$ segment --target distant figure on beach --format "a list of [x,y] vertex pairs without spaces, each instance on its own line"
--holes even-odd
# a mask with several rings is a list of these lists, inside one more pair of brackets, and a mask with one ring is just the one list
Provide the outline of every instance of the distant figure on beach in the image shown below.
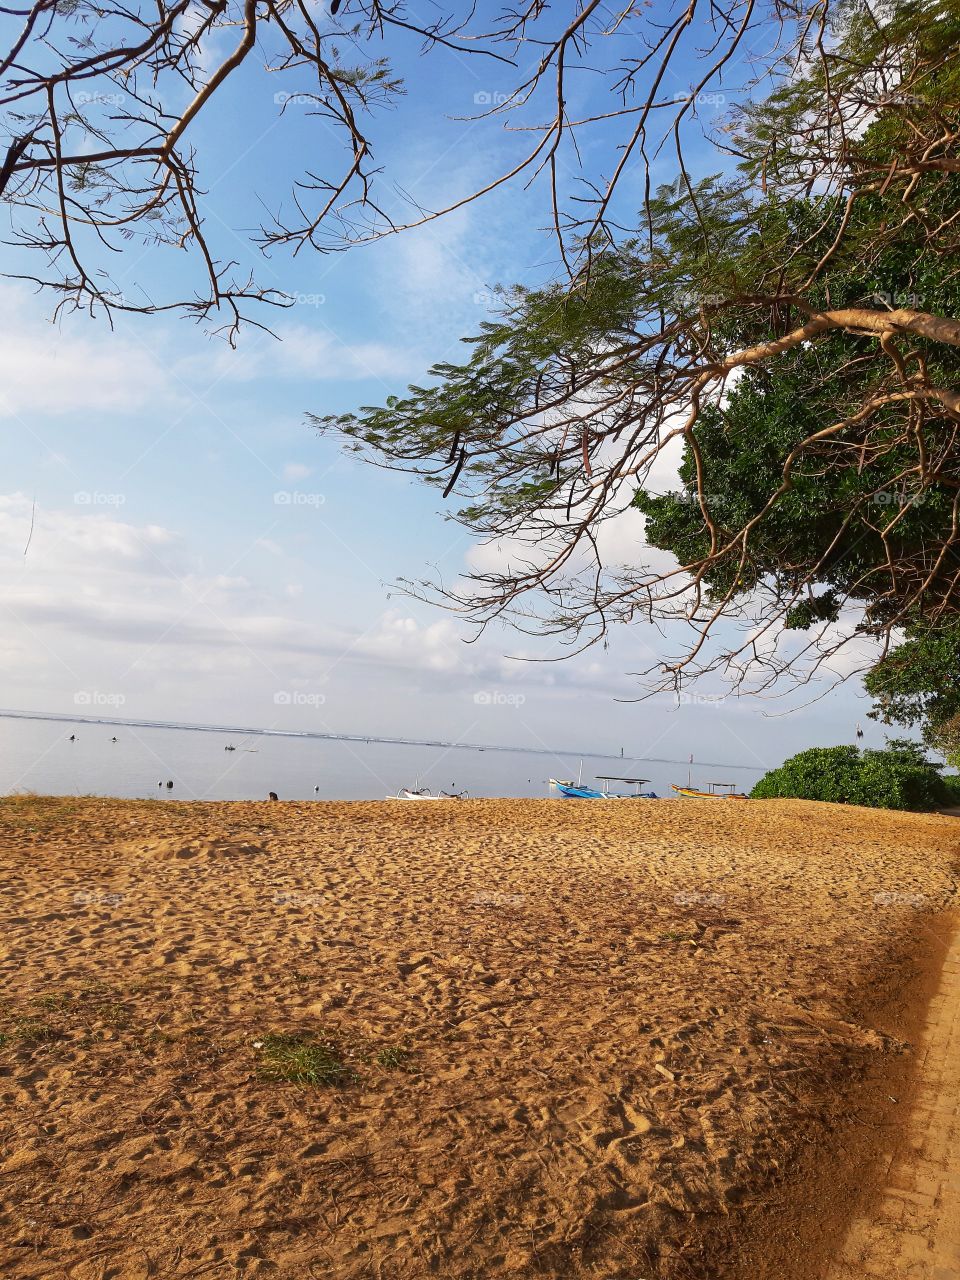
[[319,784],[315,785],[314,790],[315,793],[319,793],[320,789]]
[[169,779],[166,783],[167,790],[168,789],[173,789],[174,785],[173,781]]
[[278,801],[279,798],[276,792],[271,791],[269,794],[269,801]]
[[68,740],[72,742],[77,740],[75,734],[71,734]]

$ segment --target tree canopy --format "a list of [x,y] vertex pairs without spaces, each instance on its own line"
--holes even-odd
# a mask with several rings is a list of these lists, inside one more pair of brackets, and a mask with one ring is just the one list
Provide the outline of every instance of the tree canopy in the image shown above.
[[[591,240],[588,259],[571,284],[503,291],[500,318],[482,326],[465,363],[436,365],[433,383],[354,414],[315,419],[375,462],[411,470],[453,497],[454,517],[483,538],[506,539],[511,555],[501,570],[478,574],[440,597],[483,623],[499,616],[591,644],[613,623],[641,617],[687,629],[679,650],[651,675],[657,688],[718,668],[734,681],[808,678],[857,632],[894,646],[905,628],[935,632],[957,617],[960,521],[958,269],[960,265],[960,5],[934,4],[895,3],[880,21],[870,5],[850,2],[837,11],[831,40],[816,40],[801,72],[730,115],[725,136],[737,170],[692,183],[686,172],[647,200],[635,231]],[[603,526],[632,506],[645,516],[647,542],[674,560],[610,566],[600,550]],[[680,447],[679,486],[658,492],[657,469]]]

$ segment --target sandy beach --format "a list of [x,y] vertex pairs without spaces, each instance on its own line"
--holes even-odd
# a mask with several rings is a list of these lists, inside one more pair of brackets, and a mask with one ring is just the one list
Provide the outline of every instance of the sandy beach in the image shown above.
[[[955,817],[887,813],[796,801],[579,803],[544,800],[421,803],[201,804],[22,798],[0,800],[3,1003],[0,1013],[0,1271],[25,1278],[268,1277],[412,1277],[805,1278],[822,1275],[854,1218],[870,1214],[871,1177],[908,1107],[919,1035],[954,928],[960,825]],[[326,1074],[318,1083],[294,1079],[282,1064],[304,1047],[322,1047]]]

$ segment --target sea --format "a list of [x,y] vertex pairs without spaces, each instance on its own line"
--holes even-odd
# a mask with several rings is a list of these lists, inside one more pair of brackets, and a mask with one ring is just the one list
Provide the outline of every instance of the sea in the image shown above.
[[[189,800],[266,800],[272,790],[282,800],[367,800],[396,795],[402,787],[466,793],[473,797],[548,797],[550,778],[578,780],[592,786],[603,775],[647,778],[642,790],[670,797],[670,783],[686,783],[690,761],[581,752],[574,743],[554,750],[519,749],[499,744],[469,744],[349,735],[282,734],[276,731],[97,718],[35,717],[25,713],[0,711],[0,794],[94,795],[114,797]],[[715,777],[734,781],[747,792],[763,771],[751,767],[698,761],[693,768],[694,783]],[[614,782],[610,790],[631,793],[632,785]]]

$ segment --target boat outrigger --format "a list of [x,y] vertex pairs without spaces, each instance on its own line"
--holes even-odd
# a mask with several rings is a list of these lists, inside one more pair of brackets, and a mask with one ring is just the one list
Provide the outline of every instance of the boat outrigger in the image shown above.
[[404,800],[429,800],[433,801],[445,799],[452,799],[463,800],[469,798],[467,791],[457,792],[451,792],[441,791],[436,794],[431,793],[428,788],[413,789],[407,788],[402,788],[394,795],[390,795],[385,798],[391,800],[395,799]]
[[745,794],[737,792],[734,783],[716,782],[707,783],[709,789],[704,791],[690,785],[682,786],[671,784],[671,789],[679,796],[687,798],[710,799],[739,799],[744,800],[748,798]]

